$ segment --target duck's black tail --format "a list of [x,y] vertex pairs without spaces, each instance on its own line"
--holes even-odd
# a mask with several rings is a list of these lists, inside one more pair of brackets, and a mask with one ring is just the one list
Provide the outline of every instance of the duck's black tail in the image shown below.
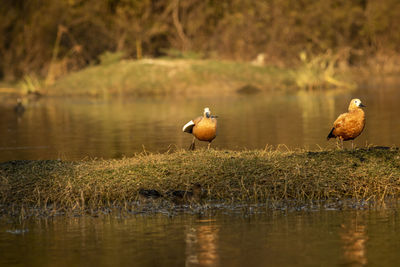
[[333,133],[333,132],[335,128],[332,128],[332,129],[329,134],[328,133],[327,140],[329,140],[331,138],[335,138],[336,137]]

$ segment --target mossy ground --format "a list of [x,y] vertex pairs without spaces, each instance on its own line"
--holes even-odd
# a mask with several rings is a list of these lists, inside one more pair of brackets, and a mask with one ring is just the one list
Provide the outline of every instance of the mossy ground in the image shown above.
[[[307,151],[282,152],[275,150],[234,151],[202,150],[192,152],[182,151],[160,154],[141,154],[134,157],[115,160],[94,160],[74,162],[65,162],[56,160],[40,161],[13,161],[0,164],[0,205],[2,214],[19,214],[29,210],[73,212],[87,212],[117,207],[134,210],[144,205],[157,205],[174,204],[165,192],[173,190],[189,190],[193,184],[199,183],[204,191],[204,197],[200,203],[204,205],[215,202],[228,204],[237,203],[277,203],[283,201],[292,201],[300,205],[316,201],[340,201],[345,200],[381,202],[387,199],[395,199],[400,197],[400,151],[395,148],[366,148],[353,151],[332,150],[311,152]],[[139,193],[140,189],[155,189],[164,196],[155,201],[144,200]]]

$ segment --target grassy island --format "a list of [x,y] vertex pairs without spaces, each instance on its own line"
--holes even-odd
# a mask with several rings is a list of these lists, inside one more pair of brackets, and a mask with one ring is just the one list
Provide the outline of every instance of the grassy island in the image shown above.
[[351,89],[357,87],[352,74],[335,67],[337,59],[325,55],[291,68],[255,64],[251,62],[242,62],[223,60],[201,59],[180,59],[166,58],[134,60],[130,59],[114,59],[90,66],[78,71],[66,74],[50,84],[33,76],[26,76],[16,85],[14,90],[0,87],[0,93],[7,94],[13,93],[22,95],[31,94],[38,94],[46,96],[104,97],[115,96],[180,96],[223,95],[239,93],[244,94],[253,94],[258,92],[285,91],[340,88]]
[[[232,151],[214,150],[182,151],[160,154],[140,154],[134,157],[115,160],[94,160],[74,162],[66,162],[57,160],[37,161],[13,161],[0,163],[0,209],[2,214],[21,214],[29,211],[44,212],[90,212],[116,207],[132,210],[141,210],[145,206],[171,206],[194,203],[205,205],[215,202],[229,204],[236,203],[271,204],[288,201],[300,204],[322,201],[334,202],[347,200],[362,201],[377,203],[400,197],[400,151],[396,148],[375,147],[351,151],[341,150],[284,152],[275,150]],[[192,194],[192,185],[200,185],[202,193],[200,198],[184,198],[178,203],[172,197],[175,189]]]

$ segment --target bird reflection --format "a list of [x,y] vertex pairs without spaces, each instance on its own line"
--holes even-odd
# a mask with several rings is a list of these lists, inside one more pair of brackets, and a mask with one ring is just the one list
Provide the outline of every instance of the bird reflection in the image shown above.
[[[219,257],[217,253],[218,247],[217,243],[219,230],[217,226],[212,224],[199,224],[201,225],[196,225],[186,230],[186,257],[185,266],[214,266],[218,265]],[[211,221],[201,221],[202,223]]]
[[344,259],[347,265],[352,266],[363,266],[367,264],[366,246],[366,242],[368,239],[366,231],[366,226],[362,223],[358,222],[355,218],[346,225],[342,224],[341,227],[340,237],[343,244],[344,255]]

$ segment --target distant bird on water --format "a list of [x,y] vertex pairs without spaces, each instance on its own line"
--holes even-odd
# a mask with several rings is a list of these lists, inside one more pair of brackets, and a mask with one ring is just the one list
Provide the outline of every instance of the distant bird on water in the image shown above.
[[201,141],[209,141],[208,148],[210,148],[211,141],[216,137],[217,129],[217,116],[212,116],[210,110],[207,106],[204,110],[203,116],[197,118],[188,122],[188,123],[183,126],[183,132],[191,133],[194,136],[191,144],[188,150],[195,150],[195,140],[196,138]]
[[17,103],[14,107],[14,110],[16,114],[21,115],[25,112],[25,107],[23,106],[22,99],[20,98],[17,99]]
[[365,114],[361,107],[367,107],[361,103],[361,100],[357,99],[352,99],[348,108],[348,112],[340,115],[335,121],[332,129],[328,135],[327,140],[338,137],[341,142],[343,148],[343,141],[352,140],[352,148],[354,147],[353,140],[361,134],[364,128],[365,124]]

